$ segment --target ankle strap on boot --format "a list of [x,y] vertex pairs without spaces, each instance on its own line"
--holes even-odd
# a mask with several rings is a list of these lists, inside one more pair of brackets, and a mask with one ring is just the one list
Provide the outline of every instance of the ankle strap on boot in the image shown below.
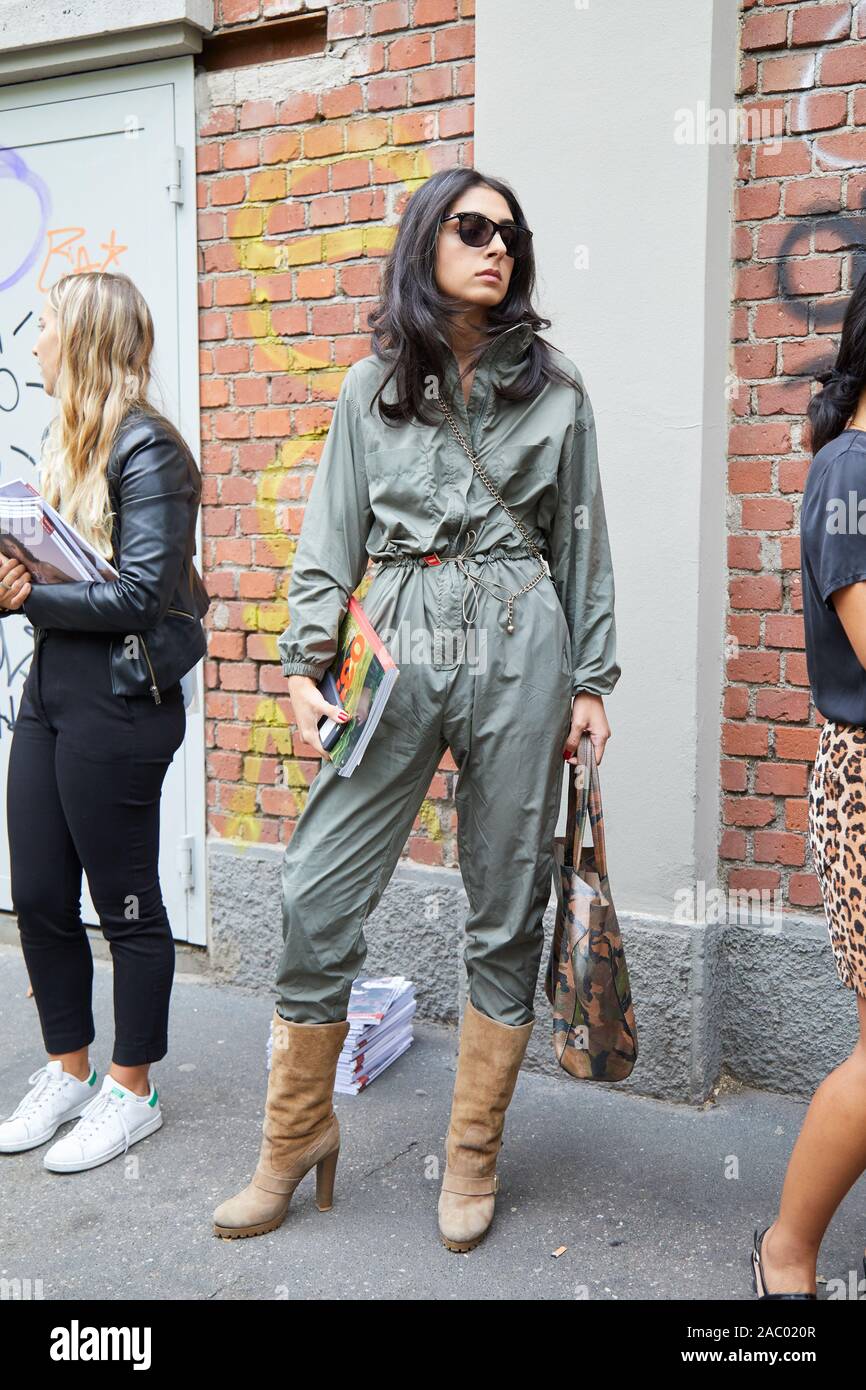
[[264,1172],[258,1167],[252,1178],[252,1185],[264,1191],[278,1195],[291,1195],[301,1179],[302,1174],[295,1176],[291,1176],[287,1174],[275,1174]]
[[464,1195],[482,1195],[493,1194],[499,1191],[500,1183],[499,1176],[496,1172],[488,1176],[476,1176],[462,1175],[451,1170],[446,1165],[446,1169],[442,1186],[442,1190]]

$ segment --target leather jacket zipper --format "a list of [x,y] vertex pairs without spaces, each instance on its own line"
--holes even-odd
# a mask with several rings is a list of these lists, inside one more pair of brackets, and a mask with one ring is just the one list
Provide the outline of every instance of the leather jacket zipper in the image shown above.
[[154,671],[150,662],[145,640],[140,638],[146,661],[150,672],[152,683],[150,687],[150,691],[156,704],[161,703],[161,698],[159,690],[156,684]]
[[[150,691],[156,704],[161,704],[161,696],[155,680],[155,675],[150,661],[145,640],[142,636],[141,641],[145,657],[151,677],[152,683],[150,687]],[[193,615],[189,614],[184,611],[173,608],[169,608],[167,612],[183,616],[189,620],[196,621]]]

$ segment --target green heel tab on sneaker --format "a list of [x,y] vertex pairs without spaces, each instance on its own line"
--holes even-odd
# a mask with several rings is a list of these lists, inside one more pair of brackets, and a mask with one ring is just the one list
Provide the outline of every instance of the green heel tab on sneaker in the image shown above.
[[154,1084],[153,1090],[153,1094],[148,1103],[149,1106],[152,1107],[156,1106],[158,1099],[158,1092]]
[[95,1067],[94,1067],[90,1076],[87,1080],[86,1084],[93,1087],[96,1083],[97,1077],[97,1071]]

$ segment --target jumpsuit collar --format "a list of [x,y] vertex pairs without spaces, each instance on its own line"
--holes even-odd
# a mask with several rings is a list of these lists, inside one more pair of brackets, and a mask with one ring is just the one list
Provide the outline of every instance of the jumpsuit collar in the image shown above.
[[[477,363],[470,393],[469,407],[476,407],[483,387],[484,395],[492,379],[501,383],[513,373],[525,354],[535,334],[533,327],[527,320],[521,320],[501,332],[485,349]],[[449,346],[445,351],[444,383],[449,397],[465,410],[465,404],[459,380],[459,370],[457,360]]]

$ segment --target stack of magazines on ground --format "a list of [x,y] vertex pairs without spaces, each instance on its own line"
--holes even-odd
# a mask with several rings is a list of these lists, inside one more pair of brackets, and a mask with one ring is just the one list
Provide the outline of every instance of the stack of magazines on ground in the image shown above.
[[[357,980],[353,983],[347,1014],[349,1029],[338,1061],[334,1091],[343,1094],[357,1094],[408,1048],[413,1041],[412,1020],[416,1006],[414,982],[400,975]],[[270,1034],[267,1046],[268,1066],[269,1070],[273,1041]]]
[[347,1012],[350,1027],[338,1062],[335,1085],[336,1093],[356,1094],[363,1089],[410,1046],[413,1040],[412,1020],[416,1006],[414,983],[401,975],[356,981],[353,985]]

